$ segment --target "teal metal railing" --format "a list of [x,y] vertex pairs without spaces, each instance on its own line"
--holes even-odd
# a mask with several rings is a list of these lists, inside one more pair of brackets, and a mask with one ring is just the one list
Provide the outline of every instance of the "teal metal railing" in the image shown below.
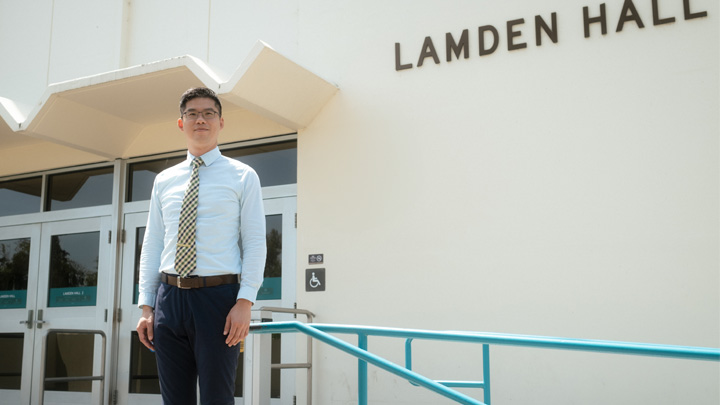
[[[367,364],[369,363],[403,378],[415,385],[421,386],[459,403],[477,405],[490,405],[490,366],[489,345],[517,346],[542,348],[675,358],[691,360],[720,361],[720,348],[714,348],[681,346],[550,337],[507,334],[451,331],[434,331],[327,324],[305,324],[295,321],[290,322],[271,322],[251,325],[251,333],[302,333],[358,358],[358,405],[367,405]],[[483,381],[435,381],[412,371],[412,342],[419,339],[483,344]],[[398,338],[405,339],[405,368],[368,352],[368,336]],[[483,388],[483,403],[453,389],[461,387]],[[353,345],[330,334],[350,334],[358,336],[358,346]]]

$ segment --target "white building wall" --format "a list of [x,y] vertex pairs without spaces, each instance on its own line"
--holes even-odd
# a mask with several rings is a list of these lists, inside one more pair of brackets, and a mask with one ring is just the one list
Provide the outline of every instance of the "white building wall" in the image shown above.
[[48,0],[34,0],[30,2],[15,2],[2,0],[0,4],[0,48],[3,53],[3,61],[0,65],[0,96],[12,100],[25,117],[40,100],[48,85],[118,69],[119,65],[122,27],[122,2],[102,2],[79,0],[58,1]]
[[[691,12],[707,11],[707,17],[684,20],[682,0],[659,0],[661,18],[674,17],[676,22],[653,26],[652,1],[633,1],[645,28],[630,20],[616,33],[624,1],[572,3],[554,0],[501,3],[468,1],[258,2],[109,2],[48,0],[31,7],[16,2],[0,1],[0,54],[17,56],[14,63],[0,62],[0,96],[30,107],[39,100],[47,84],[187,54],[202,59],[223,77],[233,73],[258,38],[341,89],[311,125],[298,134],[298,281],[305,276],[308,254],[325,253],[326,291],[308,293],[298,285],[298,306],[315,312],[317,322],[417,328],[484,331],[718,347],[720,343],[720,163],[719,4],[712,0],[690,0]],[[715,404],[720,401],[719,364],[507,348],[492,348],[493,404],[609,403],[676,403]],[[348,404],[357,400],[356,362],[332,349],[316,345],[314,394],[318,404]],[[479,347],[417,343],[417,369],[434,379],[481,379]],[[370,403],[444,404],[439,398],[370,366]],[[445,62],[445,34],[450,31],[457,40],[464,29],[469,29],[470,58]],[[557,13],[559,42],[535,45],[535,15],[549,22],[552,12]],[[478,26],[494,25],[501,40],[491,55],[478,56]],[[608,33],[601,36],[598,23],[591,26],[591,38],[583,37],[583,6],[598,16],[601,3],[606,6]],[[402,343],[371,339],[369,347],[402,363]],[[509,51],[506,22],[522,18],[516,43],[525,42],[528,48]],[[428,58],[417,68],[426,35],[432,38],[441,63]],[[394,43],[401,45],[401,61],[414,67],[396,72]]]
[[79,0],[63,1],[56,0],[47,2],[52,12],[52,31],[50,41],[50,57],[48,79],[48,83],[56,83],[96,74],[102,72],[118,69],[121,42],[122,12],[122,2],[114,2],[108,3]]
[[[634,2],[646,28],[630,22],[616,32],[623,1],[606,1],[608,32],[604,37],[595,23],[587,40],[583,34],[582,6],[590,6],[590,15],[598,15],[600,3],[541,2],[508,4],[407,2],[364,2],[362,7],[322,3],[301,12],[301,62],[342,89],[299,139],[299,269],[308,267],[306,254],[325,252],[326,292],[300,293],[299,305],[318,313],[317,321],[437,329],[456,329],[711,346],[720,342],[718,302],[718,40],[717,3],[692,1],[692,11],[708,10],[709,18],[684,20],[681,2],[660,2],[662,17],[675,16],[674,24],[653,26],[651,2]],[[493,350],[493,403],[717,403],[719,367],[713,364],[503,348]],[[338,388],[319,391],[320,403],[350,403],[355,397],[355,364],[333,350],[320,347],[316,382]],[[419,367],[433,378],[479,379],[479,350],[428,345]],[[371,368],[370,398],[372,403],[441,403],[434,397]],[[426,36],[431,36],[441,60],[437,66],[429,57],[421,68],[394,71],[394,42],[401,43],[402,62],[416,65]],[[445,32],[458,37],[468,28],[471,53],[467,60],[445,62]],[[534,45],[534,15],[549,21],[551,12],[557,12],[559,42]],[[478,56],[477,27],[490,24],[499,29],[501,46],[491,55]],[[525,18],[520,39],[528,49],[507,51],[506,21]],[[402,364],[402,346],[380,343],[369,345],[391,353]]]
[[127,18],[125,52],[125,65],[131,66],[186,54],[200,58],[213,68],[222,79],[227,79],[237,68],[257,41],[262,40],[287,57],[295,58],[297,51],[297,30],[298,16],[297,1],[241,2],[229,0],[198,2],[181,2],[166,0],[149,2],[139,1],[128,2],[126,9]]
[[0,97],[12,100],[15,105],[26,114],[41,97],[47,85],[48,67],[52,13],[48,2],[38,1],[32,8],[23,3],[3,0],[0,4],[2,8],[0,15],[0,46],[3,56],[0,66]]

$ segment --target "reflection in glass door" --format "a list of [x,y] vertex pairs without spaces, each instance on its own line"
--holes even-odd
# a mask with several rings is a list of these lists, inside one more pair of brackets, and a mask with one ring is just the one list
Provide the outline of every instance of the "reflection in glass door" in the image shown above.
[[49,283],[47,307],[95,306],[97,302],[98,262],[99,256],[96,250],[86,248],[90,246],[98,246],[100,239],[100,231],[93,231],[89,232],[75,233],[61,235],[52,235],[50,239],[51,243],[49,265]]

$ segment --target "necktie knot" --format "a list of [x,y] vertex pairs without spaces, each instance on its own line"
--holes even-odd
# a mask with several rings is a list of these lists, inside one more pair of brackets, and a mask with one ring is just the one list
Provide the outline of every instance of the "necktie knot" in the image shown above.
[[204,162],[201,157],[197,157],[192,161],[192,165],[194,169],[198,168],[204,164]]

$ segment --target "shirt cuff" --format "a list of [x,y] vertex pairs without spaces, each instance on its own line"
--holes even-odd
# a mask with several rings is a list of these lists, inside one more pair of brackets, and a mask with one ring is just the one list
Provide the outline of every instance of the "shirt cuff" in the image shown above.
[[140,293],[139,296],[138,302],[138,306],[141,308],[146,305],[147,305],[154,308],[156,299],[156,294],[148,293]]
[[251,289],[247,288],[243,288],[241,287],[239,291],[237,296],[237,300],[241,299],[245,299],[249,301],[254,304],[255,304],[256,299],[257,295],[257,291],[251,291]]

